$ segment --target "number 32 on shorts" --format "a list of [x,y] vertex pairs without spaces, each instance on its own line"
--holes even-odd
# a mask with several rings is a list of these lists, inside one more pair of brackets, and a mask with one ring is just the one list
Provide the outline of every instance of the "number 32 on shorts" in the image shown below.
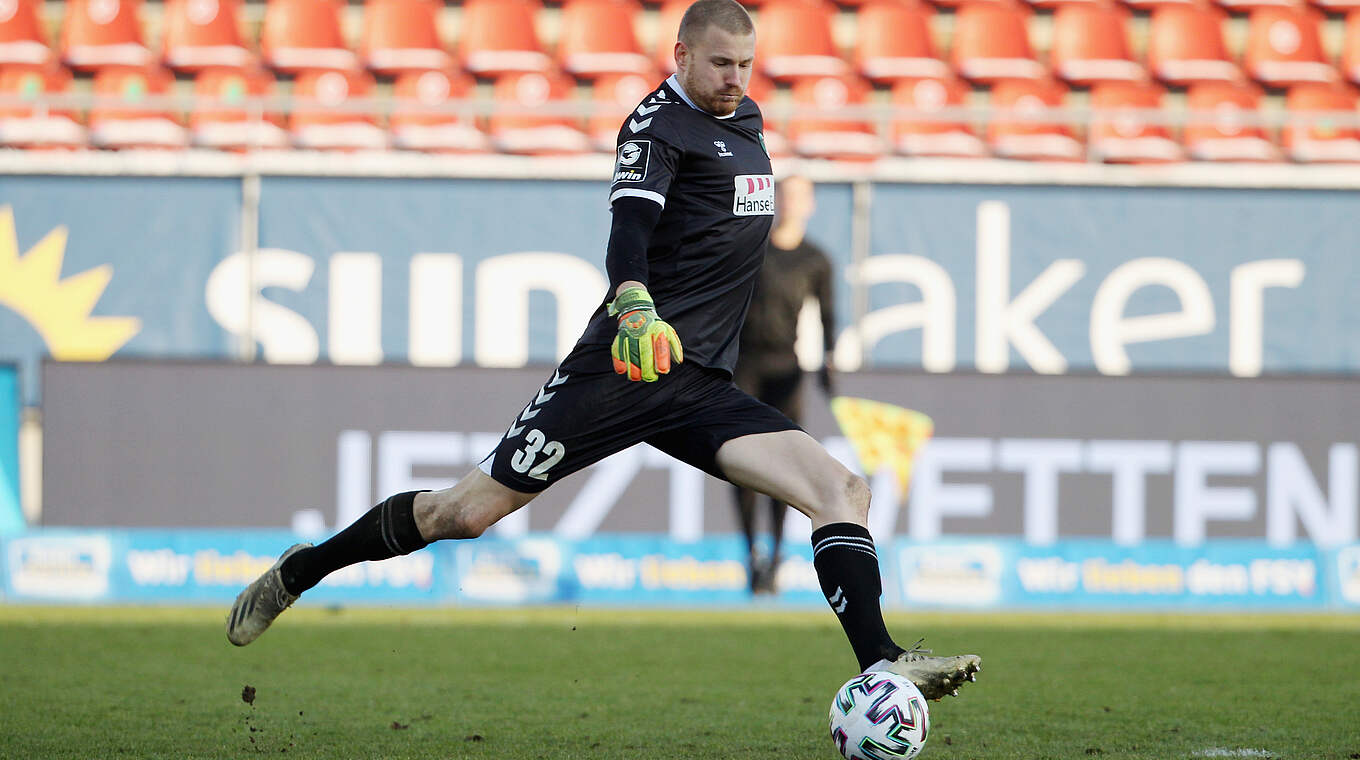
[[[565,454],[565,447],[557,441],[546,441],[546,436],[538,429],[530,429],[525,437],[526,443],[524,448],[515,452],[510,463],[514,471],[523,474],[527,472],[528,476],[540,480],[547,480],[548,470],[557,464]],[[535,466],[534,461],[540,452],[546,457]]]

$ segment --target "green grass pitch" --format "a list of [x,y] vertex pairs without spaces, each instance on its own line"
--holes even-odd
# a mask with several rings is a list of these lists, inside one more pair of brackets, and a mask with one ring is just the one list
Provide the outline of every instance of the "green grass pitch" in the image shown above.
[[[825,728],[831,695],[854,671],[850,651],[831,613],[740,610],[725,612],[591,610],[568,607],[524,610],[326,610],[302,605],[249,648],[228,645],[221,627],[226,608],[71,608],[0,606],[0,758],[238,758],[265,755],[308,758],[643,758],[647,760],[714,758],[825,759],[836,757]],[[923,756],[926,760],[1080,758],[1360,758],[1360,616],[969,615],[893,614],[888,623],[906,645],[922,634],[938,652],[976,651],[985,658],[980,680],[957,698],[932,704],[932,732]],[[253,688],[253,705],[242,698],[246,686]]]

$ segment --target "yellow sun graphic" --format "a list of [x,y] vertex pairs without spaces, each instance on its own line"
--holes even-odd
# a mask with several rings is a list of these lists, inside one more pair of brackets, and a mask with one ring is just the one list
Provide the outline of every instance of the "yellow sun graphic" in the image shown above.
[[102,361],[109,357],[140,331],[142,322],[134,317],[95,317],[90,314],[112,277],[112,267],[106,264],[62,280],[61,273],[67,235],[65,227],[57,226],[23,256],[19,253],[12,208],[0,206],[0,303],[23,317],[41,336],[54,359],[73,361]]

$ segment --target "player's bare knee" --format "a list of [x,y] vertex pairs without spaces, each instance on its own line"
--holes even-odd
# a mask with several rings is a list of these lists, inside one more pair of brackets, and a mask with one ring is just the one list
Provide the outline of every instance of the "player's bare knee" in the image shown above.
[[417,523],[423,538],[429,541],[449,539],[463,539],[479,537],[494,522],[479,516],[475,508],[454,498],[446,492],[439,492],[436,499],[425,509],[417,508]]
[[857,474],[849,473],[844,485],[844,498],[847,508],[862,522],[867,520],[871,499],[871,490],[866,480]]

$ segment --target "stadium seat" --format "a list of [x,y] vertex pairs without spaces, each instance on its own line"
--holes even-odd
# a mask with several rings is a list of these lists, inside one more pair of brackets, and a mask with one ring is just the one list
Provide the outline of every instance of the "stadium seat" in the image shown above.
[[679,26],[684,13],[691,4],[691,0],[665,0],[656,14],[657,19],[653,60],[656,66],[663,74],[668,75],[676,70],[674,59],[674,47],[677,40]]
[[548,73],[525,72],[501,75],[495,82],[492,95],[499,105],[490,120],[489,131],[494,147],[502,152],[533,155],[589,153],[591,147],[589,138],[580,126],[582,119],[568,114],[535,114],[536,109],[558,106],[566,110],[573,103],[574,81],[568,76],[556,72]]
[[454,64],[441,39],[438,28],[438,16],[443,6],[438,0],[366,0],[359,49],[363,65],[376,73],[393,76],[408,71],[440,71],[448,69]]
[[0,65],[17,64],[42,65],[51,61],[51,52],[42,25],[40,0],[0,0]]
[[1056,75],[1072,85],[1087,86],[1106,81],[1139,81],[1147,77],[1144,67],[1133,59],[1128,32],[1129,12],[1111,2],[1061,5],[1054,12],[1050,65]]
[[[898,117],[894,120],[892,134],[896,152],[912,156],[963,157],[969,158],[987,156],[988,150],[968,122],[957,118],[934,120]],[[965,108],[972,88],[957,78],[950,77],[909,80],[899,80],[892,89],[892,99],[895,107],[926,112],[937,112],[946,108]]]
[[1280,159],[1280,154],[1269,138],[1264,127],[1250,122],[1259,116],[1259,107],[1262,94],[1258,86],[1247,83],[1199,83],[1188,89],[1186,104],[1190,112],[1184,130],[1183,139],[1187,152],[1192,159],[1211,161],[1275,161]]
[[1079,161],[1084,159],[1082,144],[1076,139],[1070,126],[1057,118],[1051,121],[1039,120],[1045,110],[1062,108],[1068,89],[1059,82],[1051,80],[1039,81],[1010,80],[997,83],[991,90],[992,118],[988,126],[987,139],[994,154],[1003,158],[1038,161]]
[[348,48],[341,30],[342,0],[268,0],[260,40],[262,53],[267,64],[277,71],[293,74],[322,69],[348,70],[356,66],[356,56]]
[[478,128],[475,115],[430,110],[469,98],[476,84],[469,75],[443,71],[408,71],[398,76],[394,84],[394,102],[389,124],[394,146],[404,149],[446,153],[470,153],[489,151],[490,144],[484,132]]
[[[1302,162],[1360,162],[1360,129],[1355,126],[1354,119],[1358,116],[1356,91],[1342,85],[1301,84],[1290,88],[1286,97],[1285,107],[1290,118],[1282,132],[1282,144],[1290,159]],[[1328,113],[1353,120],[1347,125],[1337,125],[1325,120]]]
[[768,76],[780,82],[791,82],[802,77],[839,76],[849,71],[849,65],[840,55],[833,40],[832,23],[834,8],[823,0],[769,0],[759,9],[756,64]]
[[1162,7],[1189,6],[1203,4],[1207,0],[1123,0],[1123,3],[1133,10],[1151,12]]
[[643,11],[636,0],[567,0],[561,11],[556,59],[565,71],[579,77],[588,78],[606,74],[648,73],[652,68],[652,62],[642,51],[635,32],[635,23]]
[[933,11],[918,0],[872,0],[857,10],[857,32],[854,59],[858,73],[877,83],[890,83],[900,79],[938,78],[951,75],[949,67],[938,55],[931,35],[930,22]]
[[93,71],[105,66],[126,66],[137,67],[149,65],[153,59],[152,52],[144,45],[139,17],[140,0],[68,0],[61,29],[61,55],[65,64],[79,71]]
[[316,69],[299,72],[293,86],[293,109],[289,121],[289,131],[296,147],[323,150],[373,150],[387,147],[388,139],[387,132],[379,126],[377,117],[373,113],[337,108],[349,104],[350,100],[371,97],[375,84],[372,75],[364,71]]
[[1360,9],[1360,0],[1312,0],[1312,4],[1329,13],[1345,13],[1356,9]]
[[1254,10],[1250,13],[1244,62],[1248,75],[1267,87],[1285,87],[1296,84],[1315,83],[1330,83],[1339,81],[1338,71],[1327,59],[1322,44],[1321,33],[1322,15],[1318,10],[1301,7],[1273,7]]
[[1090,106],[1095,113],[1089,130],[1088,143],[1093,158],[1108,163],[1156,163],[1182,161],[1185,154],[1166,123],[1148,119],[1143,113],[1156,112],[1166,115],[1163,102],[1165,91],[1160,85],[1148,82],[1106,82],[1093,86],[1090,95]]
[[92,144],[107,149],[178,149],[188,146],[188,134],[178,113],[171,110],[148,107],[145,103],[148,96],[158,97],[170,95],[174,79],[168,70],[157,67],[127,67],[109,66],[99,70],[94,77],[93,92],[97,98],[120,100],[125,106],[99,106],[91,109],[89,119],[89,136]]
[[1028,34],[1028,25],[1033,10],[1014,2],[990,2],[974,0],[960,7],[956,13],[950,59],[958,74],[975,83],[984,84],[1014,79],[1038,80],[1048,77],[1047,69],[1035,58]]
[[594,149],[605,152],[611,152],[615,149],[618,133],[623,123],[648,94],[657,87],[662,78],[653,71],[647,74],[606,74],[595,79],[592,88],[592,99],[595,109],[588,122],[587,130]]
[[0,108],[0,146],[27,149],[70,148],[84,146],[87,135],[74,110],[50,108],[39,101],[46,95],[70,94],[74,78],[69,71],[59,66],[7,66],[0,69],[0,95],[23,98],[24,104]]
[[289,141],[282,115],[276,111],[266,110],[262,102],[248,103],[251,99],[262,101],[275,95],[275,78],[267,71],[260,69],[207,68],[197,74],[194,81],[194,106],[189,115],[189,130],[193,144],[202,147],[233,151],[288,147]]
[[1346,16],[1341,61],[1345,78],[1352,82],[1360,84],[1360,8],[1349,12]]
[[239,26],[240,0],[165,0],[163,20],[163,63],[178,72],[193,73],[208,67],[242,68],[254,64],[254,54],[244,45]]
[[1230,82],[1239,80],[1242,75],[1238,65],[1230,58],[1222,30],[1227,15],[1220,9],[1204,5],[1186,6],[1161,6],[1152,11],[1147,50],[1148,66],[1153,76],[1169,85],[1186,86],[1200,82]]
[[838,77],[801,78],[793,85],[792,94],[794,107],[814,112],[819,115],[794,115],[788,122],[787,138],[794,152],[803,157],[842,160],[857,160],[874,159],[883,154],[885,146],[874,123],[868,119],[842,116],[837,113],[848,107],[865,107],[869,102],[870,86],[858,76],[847,75]]
[[540,0],[466,0],[463,7],[463,17],[461,47],[465,69],[479,76],[494,77],[517,72],[547,72],[553,62],[543,50],[535,29],[535,18],[542,9]]

